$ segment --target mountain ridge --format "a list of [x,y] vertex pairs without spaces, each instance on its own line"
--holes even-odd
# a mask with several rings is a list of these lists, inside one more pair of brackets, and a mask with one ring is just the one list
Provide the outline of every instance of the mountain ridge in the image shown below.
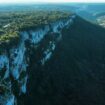
[[[51,40],[48,40],[48,42],[44,49],[43,48],[40,54],[40,59],[38,59],[38,61],[40,65],[44,65],[47,60],[49,60],[52,54],[54,49],[55,49],[55,45],[57,41],[61,38],[61,34],[60,32],[63,28],[67,27],[66,28],[71,24],[72,24],[74,18],[75,18],[74,14],[73,16],[70,16],[69,19],[57,21],[48,25],[45,25],[45,27],[37,29],[38,30],[33,30],[27,31],[27,30],[20,33],[21,37],[19,42],[17,46],[11,49],[7,50],[5,50],[5,52],[0,54],[0,71],[1,69],[0,76],[2,73],[1,80],[1,84],[4,84],[0,86],[3,95],[0,97],[2,97],[0,101],[1,102],[0,104],[5,105],[13,104],[14,105],[16,104],[16,97],[18,97],[22,94],[25,94],[27,91],[26,87],[28,78],[27,70],[28,64],[30,61],[31,53],[32,55],[33,51],[37,51],[37,50],[40,46],[40,42],[42,41],[45,36],[52,36],[52,34],[55,38]],[[6,88],[3,87],[5,86]]]
[[[72,26],[67,29],[63,29],[62,32],[62,39],[56,46],[55,52],[54,53],[50,60],[42,67],[35,65],[32,67],[33,63],[31,66],[30,78],[29,81],[31,81],[28,85],[28,91],[25,102],[25,105],[32,105],[36,104],[45,105],[47,104],[52,105],[81,105],[100,105],[98,104],[104,105],[105,103],[104,99],[105,95],[104,87],[105,87],[103,83],[105,79],[105,70],[104,72],[105,66],[104,61],[105,53],[104,55],[105,49],[104,51],[105,41],[105,37],[104,32],[105,34],[105,29],[100,27],[101,26],[96,25],[84,20],[77,16],[72,25]],[[33,104],[33,99],[35,100]],[[35,80],[37,81],[32,81]]]

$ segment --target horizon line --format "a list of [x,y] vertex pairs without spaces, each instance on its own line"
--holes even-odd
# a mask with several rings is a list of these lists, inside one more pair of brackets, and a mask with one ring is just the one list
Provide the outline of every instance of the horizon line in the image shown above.
[[82,4],[87,3],[91,3],[89,4],[94,3],[100,3],[98,4],[103,3],[105,3],[105,1],[100,1],[94,2],[96,1],[92,2],[94,1],[81,1],[77,2],[75,1],[61,2],[46,2],[48,1],[42,2],[31,2],[27,1],[29,2],[0,2],[0,4],[34,4],[32,3],[37,4],[64,4],[69,3],[73,4],[74,2],[74,4],[79,3],[84,3]]

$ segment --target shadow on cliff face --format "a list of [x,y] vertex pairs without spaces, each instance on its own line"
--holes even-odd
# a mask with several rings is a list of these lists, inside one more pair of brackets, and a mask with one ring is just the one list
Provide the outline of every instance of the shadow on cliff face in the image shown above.
[[27,86],[27,95],[21,98],[23,102],[22,105],[105,105],[105,53],[105,29],[102,28],[93,24],[87,22],[87,21],[80,19],[82,18],[77,17],[72,26],[68,29],[66,29],[62,30],[62,40],[58,43],[57,43],[55,51],[51,59],[43,66],[39,65],[37,61],[37,60],[40,55],[40,49],[39,52],[34,52],[33,50],[33,54],[30,55],[31,59],[30,65],[28,69],[29,76],[29,80]]

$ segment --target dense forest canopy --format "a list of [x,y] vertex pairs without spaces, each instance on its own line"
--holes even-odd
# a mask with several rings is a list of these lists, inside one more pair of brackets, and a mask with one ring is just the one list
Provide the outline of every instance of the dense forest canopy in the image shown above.
[[52,11],[43,11],[41,10],[37,11],[39,10],[34,11],[36,10],[32,10],[30,11],[9,11],[1,12],[0,15],[0,44],[4,44],[5,43],[7,44],[11,42],[12,41],[16,41],[14,42],[18,41],[19,37],[19,32],[25,30],[31,29],[34,28],[34,29],[41,26],[46,25],[52,22],[54,22],[61,19],[67,19],[70,15],[71,13],[70,12]]

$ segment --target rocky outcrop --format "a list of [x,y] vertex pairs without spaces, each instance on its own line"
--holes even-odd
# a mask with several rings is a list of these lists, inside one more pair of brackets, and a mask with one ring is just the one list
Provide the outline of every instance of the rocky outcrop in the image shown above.
[[[43,51],[40,57],[39,62],[42,66],[49,60],[53,53],[56,47],[56,43],[62,38],[62,36],[61,32],[63,28],[68,28],[73,22],[74,17],[75,19],[75,15],[71,15],[69,19],[64,20],[60,20],[54,23],[52,23],[41,28],[40,28],[33,30],[28,30],[20,32],[20,35],[21,39],[18,45],[19,46],[16,46],[11,49],[8,50],[10,51],[6,51],[0,55],[0,105],[15,105],[19,102],[16,102],[16,97],[27,92],[27,81],[28,77],[27,68],[29,64],[30,63],[28,63],[30,59],[29,52],[32,53],[31,48],[34,48],[36,51],[39,47],[41,42],[48,36],[52,36],[52,41],[50,40],[45,48],[43,48]],[[53,37],[54,35],[54,39]]]

